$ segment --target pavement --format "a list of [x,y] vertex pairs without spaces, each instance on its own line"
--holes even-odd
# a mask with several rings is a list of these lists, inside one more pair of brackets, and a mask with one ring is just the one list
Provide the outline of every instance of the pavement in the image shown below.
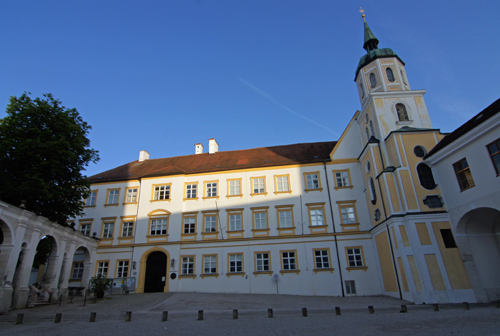
[[[12,311],[0,316],[0,335],[69,335],[75,336],[100,335],[113,335],[118,332],[123,335],[227,335],[243,334],[254,335],[301,335],[313,333],[317,335],[331,335],[333,330],[338,335],[400,335],[405,332],[410,332],[414,335],[440,335],[447,334],[476,335],[500,335],[500,310],[493,304],[470,304],[470,310],[465,310],[463,304],[439,305],[439,311],[434,311],[433,305],[417,305],[391,297],[382,296],[356,297],[299,296],[285,295],[175,293],[147,293],[109,296],[102,299],[87,298],[77,297],[50,305]],[[17,326],[15,322],[18,314],[24,314],[23,323]],[[91,312],[96,312],[96,322],[92,324],[89,320]],[[57,312],[61,314],[61,323],[54,323]],[[126,322],[126,312],[131,312],[131,322]],[[401,305],[406,305],[408,313],[401,313]],[[268,309],[273,309],[273,318],[268,318]],[[341,307],[341,316],[336,314],[335,307]],[[162,321],[164,311],[168,312],[167,321]],[[203,310],[203,320],[199,320],[199,310]],[[374,313],[370,314],[367,306],[373,306]],[[234,319],[234,309],[238,309],[238,318]],[[307,308],[307,316],[303,316],[303,308]]]

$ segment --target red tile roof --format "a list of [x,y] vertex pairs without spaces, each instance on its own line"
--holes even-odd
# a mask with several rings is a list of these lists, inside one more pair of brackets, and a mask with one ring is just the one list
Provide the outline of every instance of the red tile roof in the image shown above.
[[319,163],[330,158],[330,154],[337,142],[330,142],[306,143],[232,151],[221,151],[211,155],[207,153],[148,160],[142,162],[134,161],[88,178],[91,183],[108,182],[130,180],[148,177],[164,176],[184,174],[194,174],[229,170],[253,168],[278,166],[294,164]]

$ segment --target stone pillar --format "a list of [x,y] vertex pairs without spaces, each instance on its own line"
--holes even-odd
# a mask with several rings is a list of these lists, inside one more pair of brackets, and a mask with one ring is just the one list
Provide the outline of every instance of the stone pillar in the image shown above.
[[71,275],[72,267],[73,263],[74,255],[76,251],[76,241],[72,240],[67,253],[67,257],[65,258],[64,265],[59,280],[59,285],[60,295],[62,295],[64,299],[68,297],[69,289],[68,290],[69,282]]
[[57,247],[57,254],[52,258],[52,252],[49,258],[49,264],[48,268],[46,272],[46,280],[47,286],[52,292],[51,298],[51,302],[56,302],[59,298],[59,279],[65,258],[65,253],[67,242],[67,238],[61,238],[60,242],[60,246]]

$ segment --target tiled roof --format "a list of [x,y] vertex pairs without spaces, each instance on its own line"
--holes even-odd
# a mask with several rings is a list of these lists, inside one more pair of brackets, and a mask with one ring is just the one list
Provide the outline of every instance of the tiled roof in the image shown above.
[[490,118],[500,112],[500,98],[485,109],[472,118],[454,131],[445,137],[429,152],[425,158],[428,158],[453,142]]
[[330,154],[337,142],[328,142],[306,143],[232,151],[221,151],[211,155],[207,153],[148,160],[142,162],[134,161],[88,178],[91,183],[108,182],[130,180],[148,177],[165,176],[183,174],[192,174],[223,171],[228,170],[254,168],[277,166],[295,164],[318,163],[330,158]]

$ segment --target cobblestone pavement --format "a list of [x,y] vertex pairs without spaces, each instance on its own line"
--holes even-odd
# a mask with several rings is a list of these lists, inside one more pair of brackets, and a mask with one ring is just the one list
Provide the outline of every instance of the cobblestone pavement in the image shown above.
[[[231,335],[237,334],[260,335],[301,335],[305,334],[326,335],[398,335],[410,332],[414,335],[441,335],[445,334],[478,335],[500,335],[500,310],[493,305],[470,304],[470,310],[464,310],[463,304],[441,305],[436,313],[431,305],[415,305],[391,297],[351,297],[345,298],[278,295],[245,295],[190,293],[152,293],[142,294],[116,295],[99,300],[87,299],[85,307],[82,298],[75,298],[72,303],[68,300],[52,305],[13,311],[0,316],[0,335],[92,335],[112,335],[118,333],[125,335]],[[16,318],[19,313],[24,314],[23,324],[15,325]],[[126,311],[132,311],[132,322],[125,322]],[[90,312],[96,312],[96,323],[89,323]],[[61,323],[54,323],[56,313],[62,313]],[[168,321],[162,322],[162,311],[168,311]],[[402,304],[407,304],[408,313],[400,313]],[[198,320],[198,310],[204,310],[203,320]],[[341,316],[335,315],[335,307],[341,307]],[[268,318],[268,308],[273,308],[273,318]],[[238,309],[238,319],[233,319],[233,309]],[[369,314],[368,306],[374,306],[375,314]],[[301,308],[307,308],[307,317],[303,317]]]

